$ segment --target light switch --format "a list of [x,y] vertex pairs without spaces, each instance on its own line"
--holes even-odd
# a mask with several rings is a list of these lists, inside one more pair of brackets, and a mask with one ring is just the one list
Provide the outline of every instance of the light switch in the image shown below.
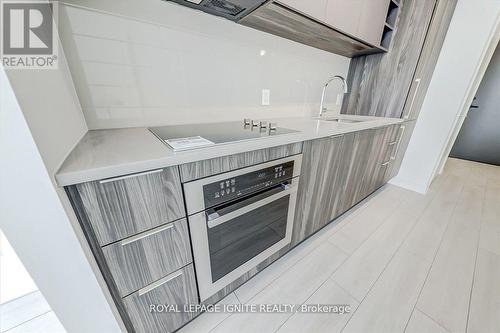
[[270,90],[268,89],[263,89],[262,92],[262,100],[261,104],[264,105],[270,105]]

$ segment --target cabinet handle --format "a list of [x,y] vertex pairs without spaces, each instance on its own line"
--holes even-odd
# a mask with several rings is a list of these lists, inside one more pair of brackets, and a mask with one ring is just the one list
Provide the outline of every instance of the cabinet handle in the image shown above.
[[107,179],[99,181],[100,184],[103,184],[120,180],[137,177],[140,176],[152,174],[159,173],[163,171],[163,169],[159,169],[155,170],[149,171],[128,175],[112,178]]
[[388,161],[387,161],[381,164],[381,166],[385,167],[386,166],[390,164],[390,160]]
[[391,141],[393,142],[388,143],[388,146],[391,146],[397,143],[397,139],[396,141]]
[[403,125],[399,128],[401,129],[401,133],[396,147],[394,153],[390,158],[390,160],[394,160],[395,159],[401,144],[402,138],[405,131],[406,126],[404,125]]
[[403,118],[405,119],[409,119],[413,111],[413,107],[415,99],[419,89],[421,81],[421,78],[416,78],[414,82],[416,82],[417,86],[416,87],[410,103],[408,114]]
[[121,246],[124,246],[130,244],[139,240],[153,235],[161,232],[164,231],[172,229],[174,227],[173,223],[172,223],[165,226],[160,227],[144,233],[134,236],[120,242]]
[[259,208],[272,202],[291,194],[297,192],[297,184],[299,183],[295,182],[285,187],[282,191],[271,195],[263,199],[228,213],[225,215],[220,216],[216,213],[212,219],[207,218],[207,227],[210,229],[227,222],[233,219],[251,211]]
[[183,271],[178,271],[166,277],[155,282],[148,286],[138,290],[138,295],[141,296],[165,284],[182,275],[183,275]]

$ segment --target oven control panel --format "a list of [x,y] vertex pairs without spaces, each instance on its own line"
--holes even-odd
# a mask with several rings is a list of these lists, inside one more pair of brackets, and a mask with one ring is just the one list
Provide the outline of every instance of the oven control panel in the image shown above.
[[293,172],[294,160],[288,162],[279,164],[245,174],[204,185],[203,190],[205,205],[206,208],[210,207],[248,195],[255,192],[263,190],[281,183],[293,177]]

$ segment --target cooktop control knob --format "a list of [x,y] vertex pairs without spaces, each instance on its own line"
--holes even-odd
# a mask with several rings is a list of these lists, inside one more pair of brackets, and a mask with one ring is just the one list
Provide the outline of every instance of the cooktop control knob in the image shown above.
[[251,123],[252,127],[258,127],[259,125],[259,121],[255,120],[252,120]]
[[260,121],[259,125],[261,129],[266,129],[268,127],[268,123],[265,121]]
[[271,131],[275,131],[277,128],[277,123],[271,123],[273,122],[269,123],[269,130]]
[[244,125],[246,126],[251,124],[251,119],[247,118],[244,118]]

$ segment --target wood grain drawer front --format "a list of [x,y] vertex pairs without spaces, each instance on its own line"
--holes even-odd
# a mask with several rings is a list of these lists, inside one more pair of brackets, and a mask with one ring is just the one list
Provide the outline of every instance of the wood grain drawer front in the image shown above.
[[384,162],[391,162],[393,158],[393,155],[397,147],[400,140],[400,136],[401,126],[399,123],[398,125],[394,125],[389,127],[387,131],[386,136],[385,142],[387,143],[387,148],[383,158]]
[[182,219],[154,229],[106,246],[102,249],[113,278],[122,297],[131,293],[173,272],[190,263],[192,258],[187,223],[186,219]]
[[398,126],[397,137],[397,144],[391,156],[392,160],[391,164],[391,168],[386,175],[386,182],[398,174],[400,168],[412,134],[417,121],[408,121]]
[[181,312],[151,312],[151,305],[177,305],[181,311],[185,304],[198,304],[198,298],[195,277],[193,267],[191,264],[163,278],[123,299],[127,311],[132,323],[137,333],[165,333],[172,332],[195,317],[197,313]]
[[202,178],[221,173],[277,159],[297,154],[302,153],[302,142],[281,146],[263,149],[237,154],[226,156],[200,161],[179,165],[182,183],[197,179]]
[[105,245],[180,218],[185,217],[184,204],[179,174],[177,166],[121,177],[79,184],[75,186],[88,221],[91,225],[101,246]]

